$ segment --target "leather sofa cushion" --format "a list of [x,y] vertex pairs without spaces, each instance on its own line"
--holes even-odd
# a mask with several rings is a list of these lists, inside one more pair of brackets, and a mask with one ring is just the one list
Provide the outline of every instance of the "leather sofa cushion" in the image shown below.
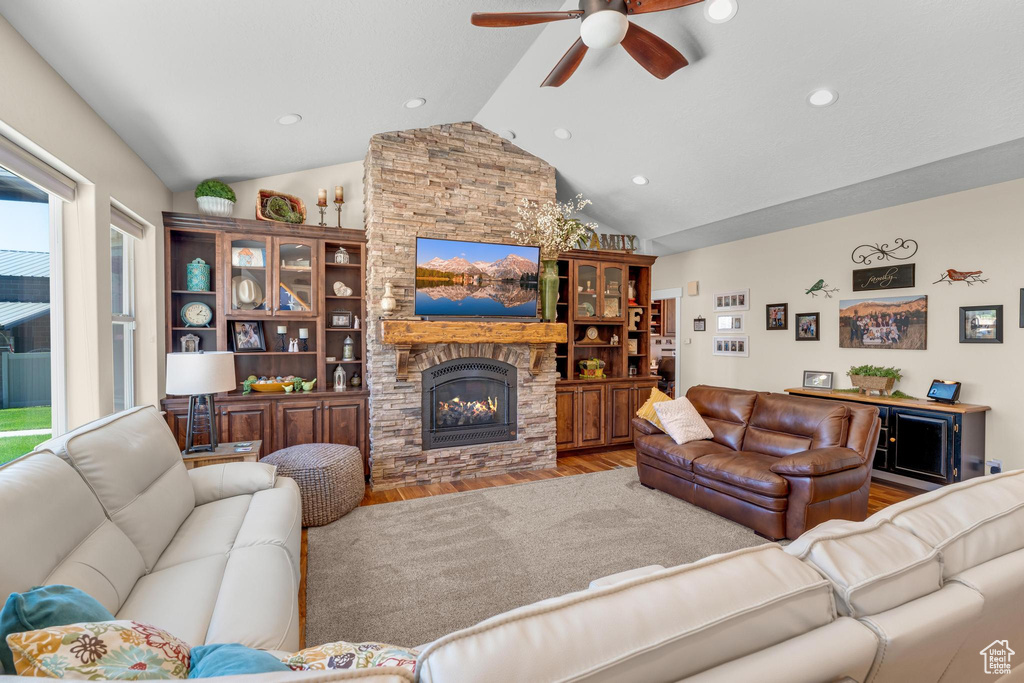
[[502,614],[434,641],[421,653],[416,666],[421,682],[518,680],[523,681],[677,681],[832,623],[835,617],[829,583],[810,567],[787,555],[777,545],[765,545],[720,555],[609,586],[564,595]]
[[786,511],[788,507],[788,497],[773,497],[761,494],[718,480],[694,474],[694,482],[712,491],[721,493],[771,511],[782,512]]
[[697,385],[688,390],[686,396],[698,411],[714,434],[714,440],[734,450],[739,450],[743,442],[744,434],[757,397],[757,392],[720,387]]
[[732,453],[730,449],[717,442],[706,440],[690,442],[679,446],[666,434],[661,433],[656,435],[642,436],[635,439],[636,446],[647,455],[684,469],[691,472],[693,461],[711,453]]
[[241,462],[210,465],[189,470],[188,474],[194,490],[196,507],[214,501],[241,495],[245,495],[272,488],[275,482],[277,469],[275,465],[259,462]]
[[154,406],[143,406],[92,422],[39,446],[37,450],[47,450],[69,462],[86,482],[100,502],[107,517],[123,530],[139,550],[148,571],[152,569],[182,523],[195,506],[194,491],[175,439]]
[[788,493],[788,483],[786,479],[770,470],[771,465],[777,462],[777,458],[761,453],[741,451],[711,454],[702,457],[693,464],[694,473],[708,478],[717,480],[770,497],[786,497]]
[[779,394],[762,393],[758,395],[744,438],[742,450],[758,452],[780,457],[811,449],[845,445],[849,410],[844,404]]
[[884,520],[853,522],[830,520],[803,534],[786,548],[786,552],[815,567],[832,582],[835,588],[839,613],[857,618],[886,611],[939,590],[942,584],[942,568],[938,552],[910,533]]
[[886,519],[916,536],[942,553],[944,577],[950,577],[995,558],[1024,548],[1024,469],[975,478],[965,482],[926,493],[881,510],[869,519]]
[[877,446],[878,435],[876,430],[872,429],[879,415],[878,408],[874,406],[850,403],[846,403],[849,411],[849,424],[847,437],[845,445],[866,457],[873,457]]
[[50,453],[36,453],[0,467],[0,569],[0,600],[14,592],[23,592],[40,585],[63,584],[78,588],[93,597],[112,613],[116,613],[145,569],[141,555],[126,535],[105,516],[96,498],[79,476],[69,465]]

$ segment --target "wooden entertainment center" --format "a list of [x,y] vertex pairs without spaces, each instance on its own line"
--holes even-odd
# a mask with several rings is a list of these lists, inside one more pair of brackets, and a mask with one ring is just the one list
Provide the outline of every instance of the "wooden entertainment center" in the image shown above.
[[[568,341],[556,345],[556,363],[560,378],[556,384],[556,443],[559,453],[631,443],[633,438],[631,418],[657,385],[658,377],[650,374],[649,354],[651,327],[651,269],[656,257],[616,252],[573,250],[562,254],[559,259],[559,298],[557,306],[557,321],[568,324]],[[604,379],[584,379],[580,377],[579,361],[595,357],[604,362]],[[630,302],[630,281],[636,297]]]
[[[166,351],[179,352],[183,335],[199,336],[199,351],[233,351],[230,327],[231,321],[260,321],[267,350],[235,353],[237,390],[218,396],[216,406],[219,438],[223,441],[263,441],[263,455],[296,444],[324,442],[358,446],[363,453],[365,473],[369,473],[365,341],[365,232],[357,230],[164,212]],[[312,391],[243,394],[241,384],[249,376],[296,375],[316,382]],[[163,400],[167,421],[183,449],[187,415],[187,397],[174,397]],[[187,289],[185,266],[200,257],[210,268],[209,288],[200,292]],[[181,309],[196,301],[209,307],[214,314],[208,326],[185,326]],[[299,338],[301,328],[308,331],[307,349],[294,352],[278,350],[277,327],[286,327],[286,338]],[[357,372],[362,384],[337,391],[331,386],[335,369],[340,362],[350,379]],[[345,312],[362,322],[359,329],[330,326],[333,312]],[[342,361],[345,337],[353,339],[355,360]],[[257,301],[241,302],[241,278],[248,281],[249,299],[255,291]],[[335,264],[335,253],[341,246],[349,253],[349,263]],[[341,297],[333,292],[336,281],[353,291]],[[243,265],[238,256],[240,248],[255,256]],[[302,302],[284,306],[284,300]]]

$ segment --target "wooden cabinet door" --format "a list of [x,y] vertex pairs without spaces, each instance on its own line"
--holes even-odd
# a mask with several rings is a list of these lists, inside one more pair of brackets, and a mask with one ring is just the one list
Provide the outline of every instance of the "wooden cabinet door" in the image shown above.
[[363,399],[343,401],[336,401],[329,399],[323,402],[323,428],[322,441],[326,443],[349,445],[359,448],[363,455],[364,469],[364,474],[369,474],[366,428],[366,405]]
[[556,448],[573,448],[576,444],[576,434],[578,419],[578,393],[576,387],[556,387]]
[[956,481],[953,474],[954,434],[955,417],[951,414],[893,407],[889,429],[890,437],[895,439],[889,451],[892,455],[892,472],[919,479],[944,484]]
[[662,334],[666,336],[672,336],[676,335],[676,303],[675,299],[666,299],[663,304],[661,313],[663,321],[662,324]]
[[272,302],[275,318],[316,318],[318,313],[319,285],[321,278],[319,271],[319,244],[317,240],[288,237],[273,237],[273,271]]
[[294,445],[320,442],[322,433],[322,407],[319,401],[283,400],[278,402],[274,428],[275,443],[273,449],[278,450]]
[[221,309],[226,315],[252,319],[271,315],[276,298],[272,296],[273,283],[271,275],[273,255],[272,240],[269,236],[256,234],[228,233],[223,238],[223,252],[220,256],[220,271],[222,280]]
[[631,418],[635,409],[633,407],[633,394],[635,390],[631,384],[611,385],[607,387],[608,399],[609,443],[625,443],[632,440]]
[[[165,404],[165,416],[168,424],[178,444],[179,450],[184,450],[186,442],[188,410],[186,400],[183,407],[171,407]],[[206,444],[209,440],[203,435],[198,435],[195,441],[195,445]]]
[[615,264],[602,264],[600,282],[600,315],[602,319],[620,321],[625,319],[625,310],[628,292],[628,283],[626,279],[626,271],[623,266]]
[[635,435],[632,425],[632,418],[648,399],[656,386],[656,383],[647,383],[634,386],[631,393],[632,402],[630,408],[630,440],[634,439]]
[[602,385],[583,385],[578,388],[578,396],[579,426],[577,434],[577,447],[583,447],[599,446],[606,444],[606,388]]
[[573,293],[574,309],[571,313],[576,319],[585,321],[590,318],[600,318],[602,314],[600,309],[601,301],[600,293],[601,289],[600,276],[601,264],[596,261],[574,261],[575,269],[575,279],[576,287]]
[[271,441],[272,431],[271,427],[272,415],[270,402],[257,401],[259,402],[248,401],[241,403],[224,405],[218,408],[219,417],[218,438],[221,442],[232,442],[258,440],[263,440],[261,458],[267,455],[274,449]]

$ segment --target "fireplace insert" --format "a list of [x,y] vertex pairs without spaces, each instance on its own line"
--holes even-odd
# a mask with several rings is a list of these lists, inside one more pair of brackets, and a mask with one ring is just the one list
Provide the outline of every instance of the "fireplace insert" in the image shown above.
[[514,440],[516,436],[517,369],[513,366],[500,361],[478,358],[467,358],[442,362],[424,371],[422,377],[422,400],[423,450]]

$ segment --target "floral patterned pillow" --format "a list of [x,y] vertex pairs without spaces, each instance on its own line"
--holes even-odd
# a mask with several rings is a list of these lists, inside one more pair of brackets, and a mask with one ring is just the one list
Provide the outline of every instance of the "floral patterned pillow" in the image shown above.
[[133,621],[110,621],[104,622],[75,624],[8,635],[7,641],[12,651],[16,673],[21,676],[131,680],[184,679],[188,677],[190,662],[190,649],[188,645],[163,630]]
[[414,672],[418,651],[380,643],[351,643],[341,641],[304,649],[281,660],[293,670],[358,669],[378,667],[404,667]]

